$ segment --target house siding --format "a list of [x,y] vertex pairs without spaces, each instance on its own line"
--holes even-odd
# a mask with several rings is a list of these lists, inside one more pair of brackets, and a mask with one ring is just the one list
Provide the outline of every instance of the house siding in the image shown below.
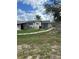
[[17,25],[17,30],[21,30],[21,25],[19,25],[21,24]]
[[36,22],[34,23],[33,24],[33,28],[38,29],[40,28],[41,24],[41,22]]
[[42,23],[41,27],[42,25],[42,28],[48,29],[46,28],[49,28],[53,26],[49,23]]
[[29,28],[40,29],[41,28],[46,29],[51,27],[51,23],[47,21],[42,21],[38,22],[38,21],[35,22],[31,21],[33,22],[28,22],[17,24],[17,30],[25,29]]
[[48,23],[42,23],[42,28],[48,28]]

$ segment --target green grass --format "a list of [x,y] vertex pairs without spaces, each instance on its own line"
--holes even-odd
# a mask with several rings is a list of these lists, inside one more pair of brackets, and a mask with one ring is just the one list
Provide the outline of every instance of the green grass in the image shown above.
[[39,34],[29,35],[23,35],[19,36],[18,34],[17,39],[17,44],[43,44],[48,43],[52,44],[57,43],[55,44],[60,44],[61,40],[60,42],[61,36],[62,35],[58,32],[53,33],[53,31],[48,32]]
[[21,30],[17,30],[17,33],[27,33],[39,31],[44,30],[46,29],[36,29],[30,28],[32,29],[27,29]]
[[[50,59],[51,54],[57,55],[59,52],[59,56],[61,53],[60,48],[62,47],[56,48],[59,49],[55,51],[57,52],[52,52],[52,50],[51,46],[55,45],[60,46],[61,42],[61,33],[55,30],[50,31],[45,33],[30,35],[23,35],[19,36],[18,34],[17,39],[17,45],[24,45],[22,44],[30,45],[30,48],[27,48],[23,47],[22,49],[18,54],[18,59],[24,59],[29,55],[34,56],[34,59],[35,59],[35,56],[39,55],[42,57],[39,59]],[[35,51],[35,49],[36,49],[36,50]],[[26,52],[26,53],[25,54],[25,52]],[[60,58],[59,57],[59,59],[60,59]]]

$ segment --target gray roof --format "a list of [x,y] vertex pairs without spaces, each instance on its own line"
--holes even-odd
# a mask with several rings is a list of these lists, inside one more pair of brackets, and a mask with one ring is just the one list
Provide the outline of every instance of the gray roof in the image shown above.
[[25,21],[23,21],[17,20],[17,24],[22,24],[27,22]]
[[[38,22],[36,21],[23,21],[17,20],[17,24],[29,23]],[[45,20],[47,21],[39,21],[42,23],[50,23],[52,22]]]
[[49,21],[42,21],[42,23],[52,23]]

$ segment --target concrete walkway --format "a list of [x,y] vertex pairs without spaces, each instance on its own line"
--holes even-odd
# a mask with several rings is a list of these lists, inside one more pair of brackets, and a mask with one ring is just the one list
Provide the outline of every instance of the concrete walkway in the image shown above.
[[55,29],[53,27],[47,30],[40,31],[36,32],[26,33],[20,33],[16,35],[26,35],[37,34],[47,32],[53,30],[51,29]]

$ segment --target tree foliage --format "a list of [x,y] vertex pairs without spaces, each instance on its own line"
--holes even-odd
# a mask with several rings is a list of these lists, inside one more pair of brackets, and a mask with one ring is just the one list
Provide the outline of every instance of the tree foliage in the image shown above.
[[41,20],[41,16],[37,15],[36,16],[36,20],[39,21]]
[[[60,22],[61,21],[61,14],[60,14],[61,13],[61,5],[60,5],[60,2],[57,2],[57,1],[55,2],[55,0],[54,0],[54,3],[51,3],[51,4],[47,3],[44,6],[46,10],[46,13],[52,13],[54,17],[54,20],[55,22]],[[59,1],[59,0],[58,1]],[[57,2],[57,3],[56,2]]]

